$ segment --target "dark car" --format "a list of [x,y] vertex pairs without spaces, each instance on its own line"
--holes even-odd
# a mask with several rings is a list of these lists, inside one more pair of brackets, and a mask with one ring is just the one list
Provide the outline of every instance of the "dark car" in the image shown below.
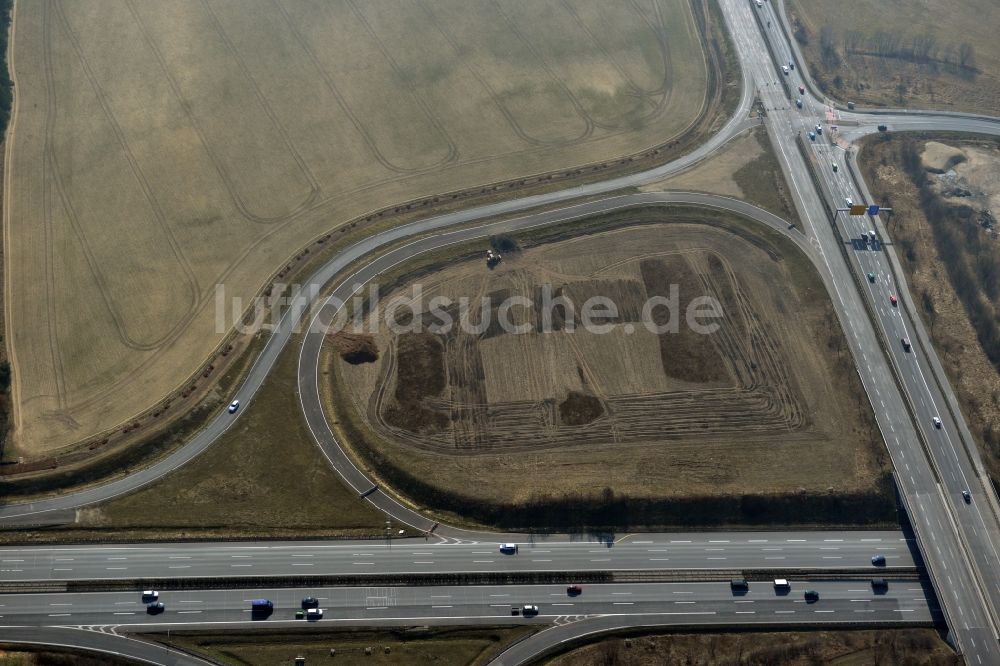
[[807,603],[811,603],[819,600],[819,593],[814,590],[806,590],[804,593],[804,597]]
[[871,557],[871,562],[873,566],[886,566],[886,559],[884,555],[878,554]]
[[748,581],[744,578],[735,578],[730,580],[731,589],[735,591],[745,591],[749,589]]
[[318,607],[319,602],[317,598],[309,596],[302,598],[301,605],[302,608],[314,608]]
[[576,596],[582,594],[582,586],[574,584],[567,587],[567,594],[571,596]]
[[963,498],[966,503],[971,503],[971,495],[969,491],[967,490],[963,490],[962,493]]
[[872,578],[871,581],[871,586],[873,590],[884,590],[888,588],[888,581],[883,578]]
[[900,338],[901,342],[904,351],[909,352],[911,351],[911,345],[908,339],[904,338]]
[[878,125],[877,128],[879,132],[887,132],[887,126],[883,124],[882,125]]
[[155,602],[147,604],[146,608],[147,614],[157,614],[161,613],[165,610],[165,606],[163,602]]

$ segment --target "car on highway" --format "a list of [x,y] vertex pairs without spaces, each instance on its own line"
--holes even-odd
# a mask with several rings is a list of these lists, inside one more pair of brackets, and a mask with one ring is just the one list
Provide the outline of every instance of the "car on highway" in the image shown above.
[[942,428],[942,422],[940,418],[936,416],[934,416],[933,418],[932,416],[932,421],[935,427],[935,428],[940,429]]
[[839,171],[839,167],[838,166],[835,162],[831,162],[831,164],[833,172],[837,173]]
[[763,0],[756,0],[756,4],[758,8],[763,7]]
[[744,578],[735,578],[730,581],[731,590],[736,591],[747,591],[749,587],[748,581]]
[[873,566],[886,566],[886,559],[884,555],[878,554],[871,557],[871,562]]
[[789,69],[794,70],[795,68],[794,62],[790,60],[788,63],[788,65]]
[[818,123],[815,126],[815,130],[817,134],[822,135],[822,125]]
[[803,107],[803,102],[801,98],[797,98],[795,102],[798,109],[804,108]]
[[870,283],[875,283],[876,279],[876,277],[874,273],[870,272],[867,274],[867,278]]
[[317,608],[310,608],[306,610],[306,620],[315,620],[323,618],[323,609]]
[[783,65],[781,68],[782,72],[786,75],[790,74],[789,73],[789,69],[787,65]]
[[815,132],[811,131],[808,134],[809,137],[811,141],[815,141],[816,136]]
[[513,543],[502,543],[499,547],[499,551],[504,554],[516,554],[518,551],[518,545]]
[[305,616],[305,610],[301,609],[295,611],[295,618],[298,619],[303,619]]
[[147,602],[152,601],[158,600],[159,593],[154,590],[143,590],[142,593],[142,600]]
[[164,612],[165,608],[165,604],[162,602],[153,602],[146,605],[146,612],[149,614],[158,614]]
[[533,616],[539,614],[539,609],[537,605],[530,604],[522,605],[522,616]]
[[567,594],[570,596],[576,596],[582,594],[582,586],[574,584],[567,587]]
[[776,590],[786,590],[790,589],[790,583],[785,579],[775,579],[773,585]]
[[893,294],[894,295],[890,295],[889,300],[892,306],[897,307],[898,307],[898,301],[897,296]]
[[274,607],[273,602],[267,599],[253,599],[251,602],[251,615],[253,619],[264,619],[271,615]]
[[815,602],[819,600],[819,593],[814,590],[805,590],[804,593],[804,598],[807,603],[811,603]]
[[887,126],[883,124],[881,124],[877,126],[877,130],[880,132],[887,132]]
[[231,414],[235,413],[239,408],[241,402],[237,399],[231,402],[228,408],[228,412]]
[[964,500],[967,504],[971,503],[971,495],[969,491],[970,490],[964,490],[963,489],[962,494]]
[[849,207],[854,205],[853,199],[849,197],[846,197],[845,200],[846,205]]
[[799,95],[800,94],[805,94],[805,89],[803,85],[799,85],[798,88]]
[[882,578],[873,578],[870,582],[872,590],[884,590],[888,588],[888,583],[886,579]]
[[301,607],[304,609],[310,608],[314,608],[318,607],[319,602],[317,598],[310,596],[306,596],[301,601]]
[[903,348],[905,352],[910,352],[911,350],[911,345],[908,339],[904,338],[901,338],[900,341]]

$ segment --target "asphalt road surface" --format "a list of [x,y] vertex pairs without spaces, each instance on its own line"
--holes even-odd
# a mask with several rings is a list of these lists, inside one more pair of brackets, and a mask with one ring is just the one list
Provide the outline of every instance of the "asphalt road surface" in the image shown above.
[[[751,623],[778,619],[789,622],[820,623],[870,621],[932,622],[936,609],[930,588],[916,580],[891,580],[883,591],[873,591],[869,578],[839,581],[790,581],[790,590],[775,589],[772,579],[750,581],[748,591],[735,593],[727,582],[695,583],[635,583],[583,585],[581,594],[569,594],[565,585],[522,585],[464,586],[207,589],[159,592],[159,600],[166,607],[162,613],[149,614],[139,591],[3,595],[0,617],[5,625],[34,626],[107,626],[116,630],[206,628],[301,624],[368,626],[375,623],[417,625],[458,622],[463,624],[552,623],[561,619],[591,616],[659,615],[684,622],[686,617],[705,624]],[[324,612],[320,620],[296,620],[295,614],[305,596],[315,597]],[[262,617],[251,612],[251,600],[269,599],[275,609]],[[806,589],[818,591],[820,600],[808,604],[803,596]],[[527,604],[538,606],[538,613],[525,616],[521,608]]]
[[913,543],[898,532],[833,532],[644,534],[630,536],[611,543],[555,538],[518,543],[517,554],[503,554],[496,543],[436,543],[417,538],[395,540],[389,545],[384,541],[317,542],[201,543],[138,545],[59,546],[0,548],[0,577],[4,582],[23,581],[250,576],[305,576],[371,574],[557,571],[594,571],[711,569],[811,569],[872,568],[872,555],[885,555],[887,568],[915,568]]

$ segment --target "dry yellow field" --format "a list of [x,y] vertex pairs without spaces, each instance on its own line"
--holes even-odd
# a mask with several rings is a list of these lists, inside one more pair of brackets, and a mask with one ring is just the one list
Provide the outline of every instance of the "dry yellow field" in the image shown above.
[[5,228],[7,326],[13,367],[14,447],[25,455],[43,455],[123,423],[181,385],[225,336],[216,326],[215,285],[224,284],[227,296],[249,298],[307,241],[355,217],[396,202],[633,153],[679,135],[697,118],[706,100],[708,73],[692,8],[686,0],[573,0],[402,0],[391,2],[304,0],[176,0],[164,3],[41,0],[17,3],[12,32],[12,66],[17,93],[7,158]]

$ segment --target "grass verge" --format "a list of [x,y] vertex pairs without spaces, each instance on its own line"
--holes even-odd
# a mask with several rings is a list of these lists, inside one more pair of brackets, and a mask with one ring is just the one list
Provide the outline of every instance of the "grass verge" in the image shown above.
[[297,344],[292,344],[280,357],[270,377],[235,426],[199,457],[159,482],[101,506],[80,510],[78,524],[37,531],[0,531],[0,537],[10,541],[126,541],[229,538],[323,537],[379,534],[385,517],[350,491],[320,452],[302,418],[296,392]]
[[655,664],[781,664],[785,666],[811,666],[817,664],[844,666],[858,666],[872,664],[906,664],[914,666],[956,666],[963,662],[933,629],[905,628],[901,629],[842,631],[737,632],[727,633],[681,633],[643,636],[627,638],[611,637],[569,651],[547,662],[551,666],[651,666]]
[[174,632],[168,639],[159,634],[146,636],[183,650],[206,657],[218,663],[236,666],[293,666],[296,655],[305,657],[306,664],[331,662],[341,665],[364,664],[374,666],[384,665],[433,663],[443,666],[478,666],[486,663],[508,645],[535,632],[533,627],[513,627],[403,628],[387,628],[377,631],[357,629],[332,630],[236,633],[226,634],[186,632]]

